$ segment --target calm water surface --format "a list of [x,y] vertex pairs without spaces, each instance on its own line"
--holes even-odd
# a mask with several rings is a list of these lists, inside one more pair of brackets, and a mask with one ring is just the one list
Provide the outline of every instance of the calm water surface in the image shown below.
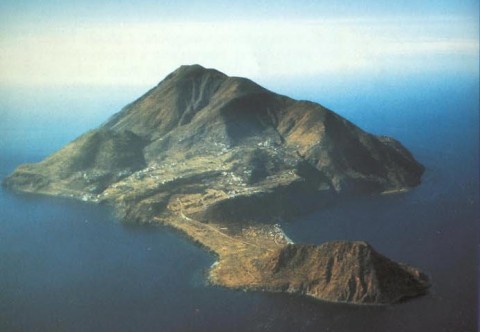
[[[107,208],[63,199],[16,194],[0,189],[0,331],[331,331],[477,331],[478,221],[479,217],[478,176],[478,78],[429,77],[390,82],[359,88],[314,91],[295,85],[295,97],[315,100],[335,110],[368,131],[393,136],[401,140],[427,168],[422,185],[408,193],[377,197],[367,197],[337,204],[285,224],[284,228],[294,241],[314,243],[338,239],[367,240],[379,251],[394,259],[420,267],[431,277],[433,285],[428,295],[397,305],[376,307],[329,304],[294,296],[236,291],[204,285],[204,273],[215,258],[176,233],[162,227],[128,226],[117,222]],[[6,176],[20,163],[38,161],[86,130],[94,127],[142,92],[143,88],[109,89],[65,88],[56,92],[6,89],[0,90],[0,178]]]

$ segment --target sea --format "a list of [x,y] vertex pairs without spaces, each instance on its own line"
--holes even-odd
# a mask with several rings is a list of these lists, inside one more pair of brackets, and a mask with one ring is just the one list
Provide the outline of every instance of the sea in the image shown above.
[[[366,240],[379,252],[394,260],[421,268],[431,279],[432,286],[426,295],[401,303],[384,306],[362,306],[328,303],[293,295],[233,290],[206,284],[204,275],[216,258],[180,234],[164,227],[122,224],[107,207],[66,199],[10,192],[0,188],[0,331],[276,331],[478,331],[479,206],[479,74],[450,72],[334,79],[312,77],[295,81],[262,82],[268,88],[296,98],[316,101],[335,111],[369,132],[391,136],[401,141],[426,168],[421,185],[406,193],[367,196],[336,203],[295,219],[283,221],[282,227],[294,242],[319,244],[331,240]],[[22,163],[38,162],[87,130],[99,125],[123,106],[141,95],[149,87],[68,86],[46,87],[22,87],[0,86],[0,178],[4,178]]]

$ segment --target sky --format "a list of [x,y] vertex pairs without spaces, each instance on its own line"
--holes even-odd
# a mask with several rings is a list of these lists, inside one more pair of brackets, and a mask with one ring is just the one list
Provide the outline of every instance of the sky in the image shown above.
[[145,0],[133,1],[3,0],[0,4],[0,84],[9,86],[104,85],[134,85],[151,86],[182,64],[198,63],[206,67],[218,69],[230,75],[244,76],[263,81],[285,80],[319,76],[330,77],[366,74],[375,75],[388,75],[432,73],[446,71],[478,75],[479,43],[478,1],[467,0],[383,1],[298,1],[291,0],[234,2],[219,0],[193,1],[161,1]]

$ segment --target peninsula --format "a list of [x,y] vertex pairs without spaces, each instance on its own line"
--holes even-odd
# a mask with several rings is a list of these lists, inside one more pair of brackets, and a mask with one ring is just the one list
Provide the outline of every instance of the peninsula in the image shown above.
[[392,138],[371,135],[323,106],[309,101],[298,101],[272,92],[245,78],[230,77],[216,70],[192,65],[178,68],[148,92],[113,116],[97,129],[89,131],[39,163],[22,165],[3,181],[3,185],[17,191],[68,197],[111,205],[121,220],[131,222],[164,224],[180,231],[215,254],[219,260],[210,268],[208,277],[211,283],[228,287],[300,294],[327,301],[363,304],[380,304],[396,302],[425,293],[429,286],[428,278],[416,268],[394,262],[378,253],[366,242],[338,241],[315,245],[293,243],[282,230],[277,220],[293,217],[321,207],[329,202],[353,195],[376,194],[406,190],[419,184],[424,169],[400,143]]

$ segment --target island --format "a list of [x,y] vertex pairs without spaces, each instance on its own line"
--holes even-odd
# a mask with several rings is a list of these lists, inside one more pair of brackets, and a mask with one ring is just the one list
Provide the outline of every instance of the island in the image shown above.
[[2,182],[4,186],[16,191],[67,197],[112,206],[119,219],[126,222],[162,224],[179,231],[216,255],[217,259],[208,272],[208,280],[213,284],[234,288],[298,294],[326,301],[360,304],[387,304],[424,294],[430,285],[427,276],[416,268],[390,260],[377,252],[365,241],[334,241],[316,245],[294,243],[282,230],[280,220],[290,219],[347,197],[404,191],[419,184],[424,170],[408,150],[393,138],[369,134],[344,118],[316,103],[296,100],[272,92],[245,78],[230,77],[214,69],[207,69],[199,65],[182,66],[170,74],[155,87],[114,115],[97,129],[89,131],[39,163],[21,165]]

